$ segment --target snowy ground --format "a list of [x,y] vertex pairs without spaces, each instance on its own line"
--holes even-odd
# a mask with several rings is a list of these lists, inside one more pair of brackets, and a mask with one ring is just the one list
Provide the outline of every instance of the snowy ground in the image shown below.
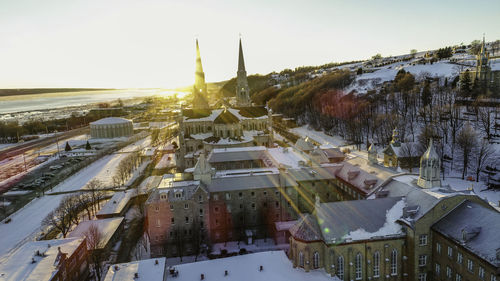
[[487,190],[485,183],[481,181],[479,182],[475,182],[463,180],[459,177],[446,177],[444,181],[442,181],[442,185],[450,185],[451,188],[455,190],[473,190],[476,195],[484,199],[487,199],[492,206],[499,207],[500,199],[500,190]]
[[318,142],[323,144],[324,145],[330,145],[335,147],[342,146],[346,143],[345,142],[341,137],[337,136],[330,136],[321,131],[316,131],[307,127],[307,125],[304,125],[304,126],[291,129],[292,132],[302,137],[309,137]]
[[[47,216],[49,212],[55,209],[64,195],[47,195],[35,199],[9,217],[13,220],[7,224],[0,222],[0,237],[2,237],[0,245],[0,257],[17,248],[25,242],[34,240],[41,229],[41,221]],[[51,190],[54,192],[62,192],[78,190],[85,186],[87,182],[94,178],[101,180],[106,184],[110,182],[112,176],[121,158],[126,156],[126,153],[105,156],[59,184]],[[138,145],[136,143],[131,146]],[[141,139],[140,143],[144,142]]]

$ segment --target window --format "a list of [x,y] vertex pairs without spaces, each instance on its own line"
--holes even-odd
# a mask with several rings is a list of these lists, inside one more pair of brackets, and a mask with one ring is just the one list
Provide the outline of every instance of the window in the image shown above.
[[419,258],[419,266],[425,266],[427,261],[427,255],[420,255]]
[[440,264],[436,263],[435,266],[435,270],[436,276],[438,276],[439,278],[440,272]]
[[468,259],[467,267],[468,271],[473,272],[474,270],[473,266],[474,268],[473,261],[469,259]]
[[462,276],[461,275],[457,273],[456,276],[455,281],[462,281]]
[[174,210],[174,205],[172,203],[170,206],[170,210]]
[[373,276],[375,277],[379,277],[380,275],[380,252],[376,251],[373,257]]
[[252,191],[251,194],[252,197],[255,197],[255,192]]
[[230,193],[226,193],[225,196],[226,196],[226,200],[230,200],[231,198],[231,194]]
[[203,202],[203,197],[204,196],[200,195],[198,196],[198,200],[200,203]]
[[449,245],[447,249],[448,257],[452,258],[453,256],[453,250]]
[[216,226],[219,226],[220,225],[218,219],[216,219],[215,222]]
[[155,212],[159,212],[159,206],[155,206]]
[[187,215],[185,218],[185,223],[188,224],[189,222],[189,218]]
[[279,196],[279,191],[276,191],[275,194],[278,198]]
[[184,209],[189,209],[189,204],[187,203],[184,204]]
[[315,269],[319,268],[320,258],[320,256],[318,252],[314,252],[313,257],[313,266]]
[[453,277],[452,276],[452,270],[448,265],[446,268],[446,276],[449,278]]
[[240,192],[239,192],[238,196],[239,194],[239,199],[242,199],[243,198],[243,194],[244,193]]
[[461,253],[457,251],[457,262],[458,264],[462,264],[463,262],[463,257],[462,253]]
[[436,244],[436,252],[439,254],[441,254],[441,245],[438,241]]
[[203,216],[203,210],[201,207],[199,210],[200,216]]
[[254,203],[252,203],[251,206],[253,210],[256,210],[256,204]]
[[218,207],[214,207],[214,212],[217,213],[219,212],[219,208]]
[[156,223],[156,227],[160,227],[161,225],[160,219],[157,219]]
[[215,194],[213,195],[214,197],[213,196],[214,200],[219,200],[218,195],[219,194]]
[[418,281],[426,281],[426,273],[419,273],[418,277]]
[[240,204],[239,207],[241,209],[243,209],[243,204]]
[[339,256],[337,259],[337,275],[340,280],[344,280],[344,261],[343,256]]
[[264,191],[263,194],[265,197],[267,195],[267,191]]
[[277,200],[275,203],[275,207],[278,208],[279,208],[279,203]]
[[485,270],[484,268],[480,266],[479,269],[479,270],[478,274],[480,279],[483,280],[485,279]]
[[391,275],[397,275],[397,250],[395,249],[393,249],[391,255]]
[[175,224],[175,220],[172,216],[171,220],[171,224]]
[[304,256],[303,252],[299,252],[299,265],[300,267],[304,267]]
[[167,196],[167,195],[163,193],[160,195],[160,199],[162,200],[166,200]]
[[497,281],[497,279],[495,275],[493,274],[491,274],[490,279],[490,281]]
[[362,257],[361,253],[358,253],[355,258],[355,272],[356,280],[361,280],[362,278]]
[[419,240],[419,244],[420,246],[424,246],[427,245],[428,237],[426,234],[422,234],[424,235],[420,235]]

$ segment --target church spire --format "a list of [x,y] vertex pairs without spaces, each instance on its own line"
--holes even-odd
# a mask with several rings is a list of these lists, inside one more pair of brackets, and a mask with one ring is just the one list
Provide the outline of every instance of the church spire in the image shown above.
[[238,72],[243,71],[247,72],[246,71],[245,68],[243,52],[242,47],[241,37],[240,39],[239,42],[239,53],[238,68]]
[[431,137],[428,148],[425,152],[421,157],[420,162],[420,174],[417,183],[420,187],[425,188],[441,187],[440,175],[440,171],[441,167],[440,158],[434,147],[433,142]]
[[196,64],[195,77],[195,81],[193,89],[193,108],[209,108],[207,97],[207,87],[205,81],[205,76],[202,65],[200,52],[199,48],[198,39],[196,39]]
[[237,75],[236,96],[237,106],[242,107],[251,105],[251,101],[249,95],[249,89],[245,67],[242,46],[242,42],[240,37],[239,44],[239,49],[238,68]]

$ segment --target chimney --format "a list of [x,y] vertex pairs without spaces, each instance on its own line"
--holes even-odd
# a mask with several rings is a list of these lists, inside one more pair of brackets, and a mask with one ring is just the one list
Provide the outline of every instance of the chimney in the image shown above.
[[204,274],[201,274],[200,280],[204,280]]
[[261,265],[260,264],[259,271],[263,271],[263,266]]
[[158,260],[155,260],[155,265],[158,265],[159,264]]
[[139,278],[139,274],[137,273],[138,272],[134,273],[134,279],[138,279]]
[[226,270],[225,269],[224,276],[227,276],[228,275],[228,271]]

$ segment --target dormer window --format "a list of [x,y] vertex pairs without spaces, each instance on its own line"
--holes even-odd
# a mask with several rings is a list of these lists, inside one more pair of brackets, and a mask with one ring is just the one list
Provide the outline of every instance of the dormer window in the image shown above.
[[167,194],[163,193],[160,194],[160,199],[162,200],[166,200],[167,198]]

